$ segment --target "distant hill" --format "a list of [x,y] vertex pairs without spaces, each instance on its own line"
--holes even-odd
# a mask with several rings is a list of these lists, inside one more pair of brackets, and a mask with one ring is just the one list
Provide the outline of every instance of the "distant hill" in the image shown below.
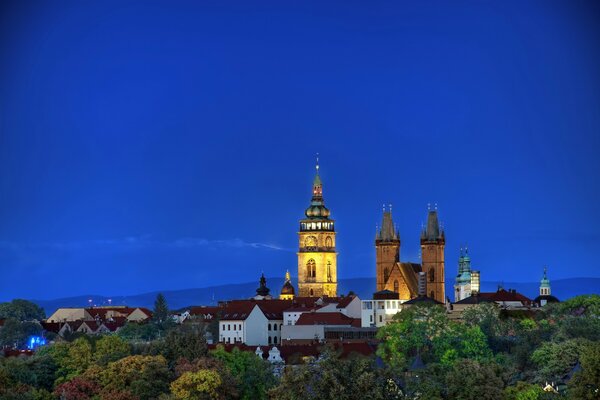
[[[162,291],[171,309],[178,309],[194,305],[207,305],[214,304],[219,300],[241,299],[252,297],[258,285],[257,281],[245,283],[232,284],[180,290]],[[120,305],[139,306],[152,308],[158,291],[134,295],[124,296],[89,295],[48,300],[32,300],[46,310],[48,316],[60,307],[80,307],[88,305],[88,299],[92,299],[95,305],[108,305],[108,299],[112,300],[112,305]],[[572,278],[552,281],[552,294],[562,300],[581,294],[600,294],[600,278]],[[338,284],[338,293],[346,294],[351,290],[363,299],[370,298],[375,288],[375,279],[371,277],[361,278],[341,279]],[[504,282],[502,286],[506,289],[512,288],[533,299],[538,295],[539,282]],[[267,278],[267,286],[271,288],[271,294],[277,295],[284,282],[284,278],[280,277]],[[481,290],[485,292],[497,290],[499,282],[491,282],[483,281]],[[447,283],[446,290],[452,300],[452,283]]]

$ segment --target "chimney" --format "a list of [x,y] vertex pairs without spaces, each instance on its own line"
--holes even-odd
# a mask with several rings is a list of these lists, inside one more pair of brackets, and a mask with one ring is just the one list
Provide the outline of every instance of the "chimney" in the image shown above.
[[425,297],[426,295],[426,273],[424,272],[419,272],[418,281],[418,296],[421,297]]

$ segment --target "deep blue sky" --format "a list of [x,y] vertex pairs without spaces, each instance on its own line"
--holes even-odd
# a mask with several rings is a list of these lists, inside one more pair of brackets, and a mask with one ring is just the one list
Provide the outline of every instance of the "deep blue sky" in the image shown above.
[[337,222],[340,278],[374,276],[374,235],[383,202],[391,203],[401,232],[403,261],[418,261],[418,235],[429,203],[437,202],[447,235],[447,279],[454,279],[459,247],[468,243],[474,266],[486,281],[535,281],[547,264],[551,279],[581,276],[599,277],[600,227],[600,2],[519,2],[256,2],[192,1],[62,2],[2,1],[0,11],[0,301],[15,297],[48,298],[90,293],[125,294],[255,280],[263,270],[269,276],[282,276],[287,268],[296,273],[297,224],[309,202],[315,152],[320,152],[325,201]]

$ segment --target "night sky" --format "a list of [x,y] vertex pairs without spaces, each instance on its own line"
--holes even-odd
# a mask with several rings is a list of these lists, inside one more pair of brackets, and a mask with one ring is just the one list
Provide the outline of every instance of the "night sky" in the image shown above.
[[402,235],[402,261],[419,261],[419,234],[429,204],[437,203],[446,232],[446,280],[454,280],[460,245],[466,245],[483,281],[538,281],[546,264],[551,278],[600,277],[598,255],[600,251],[600,3],[563,1],[465,2],[311,2],[297,1],[256,2],[246,1],[163,1],[67,2],[1,1],[0,6],[0,299],[64,297],[89,293],[112,295],[257,280],[262,270],[268,276],[283,276],[287,268],[296,275],[297,224],[309,204],[316,152],[320,157],[325,199],[338,228],[339,278],[374,276],[374,236],[384,203],[393,203],[393,215]]

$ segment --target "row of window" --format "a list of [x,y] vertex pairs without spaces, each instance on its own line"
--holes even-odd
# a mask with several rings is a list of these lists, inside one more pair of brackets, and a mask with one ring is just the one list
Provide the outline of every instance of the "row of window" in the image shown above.
[[[308,279],[312,278],[316,278],[316,264],[315,260],[311,258],[312,259],[309,259],[306,265],[307,267],[306,272],[306,278]],[[329,260],[326,265],[326,270],[328,282],[332,282],[331,273],[331,263]]]
[[[270,330],[277,331],[278,329],[278,328],[277,324],[273,324],[272,326],[269,322],[268,327],[268,331],[272,331]],[[279,328],[281,328],[282,324],[279,324]]]
[[[224,330],[230,331],[231,329],[231,324],[222,324],[222,331],[226,331]],[[236,326],[238,326],[237,330],[242,330],[242,325],[240,324],[233,324],[233,328],[234,332],[236,330]],[[227,326],[227,329],[224,328]]]
[[334,226],[333,222],[304,222],[302,223],[301,224],[301,230],[318,230],[322,229],[327,230],[333,230]]

